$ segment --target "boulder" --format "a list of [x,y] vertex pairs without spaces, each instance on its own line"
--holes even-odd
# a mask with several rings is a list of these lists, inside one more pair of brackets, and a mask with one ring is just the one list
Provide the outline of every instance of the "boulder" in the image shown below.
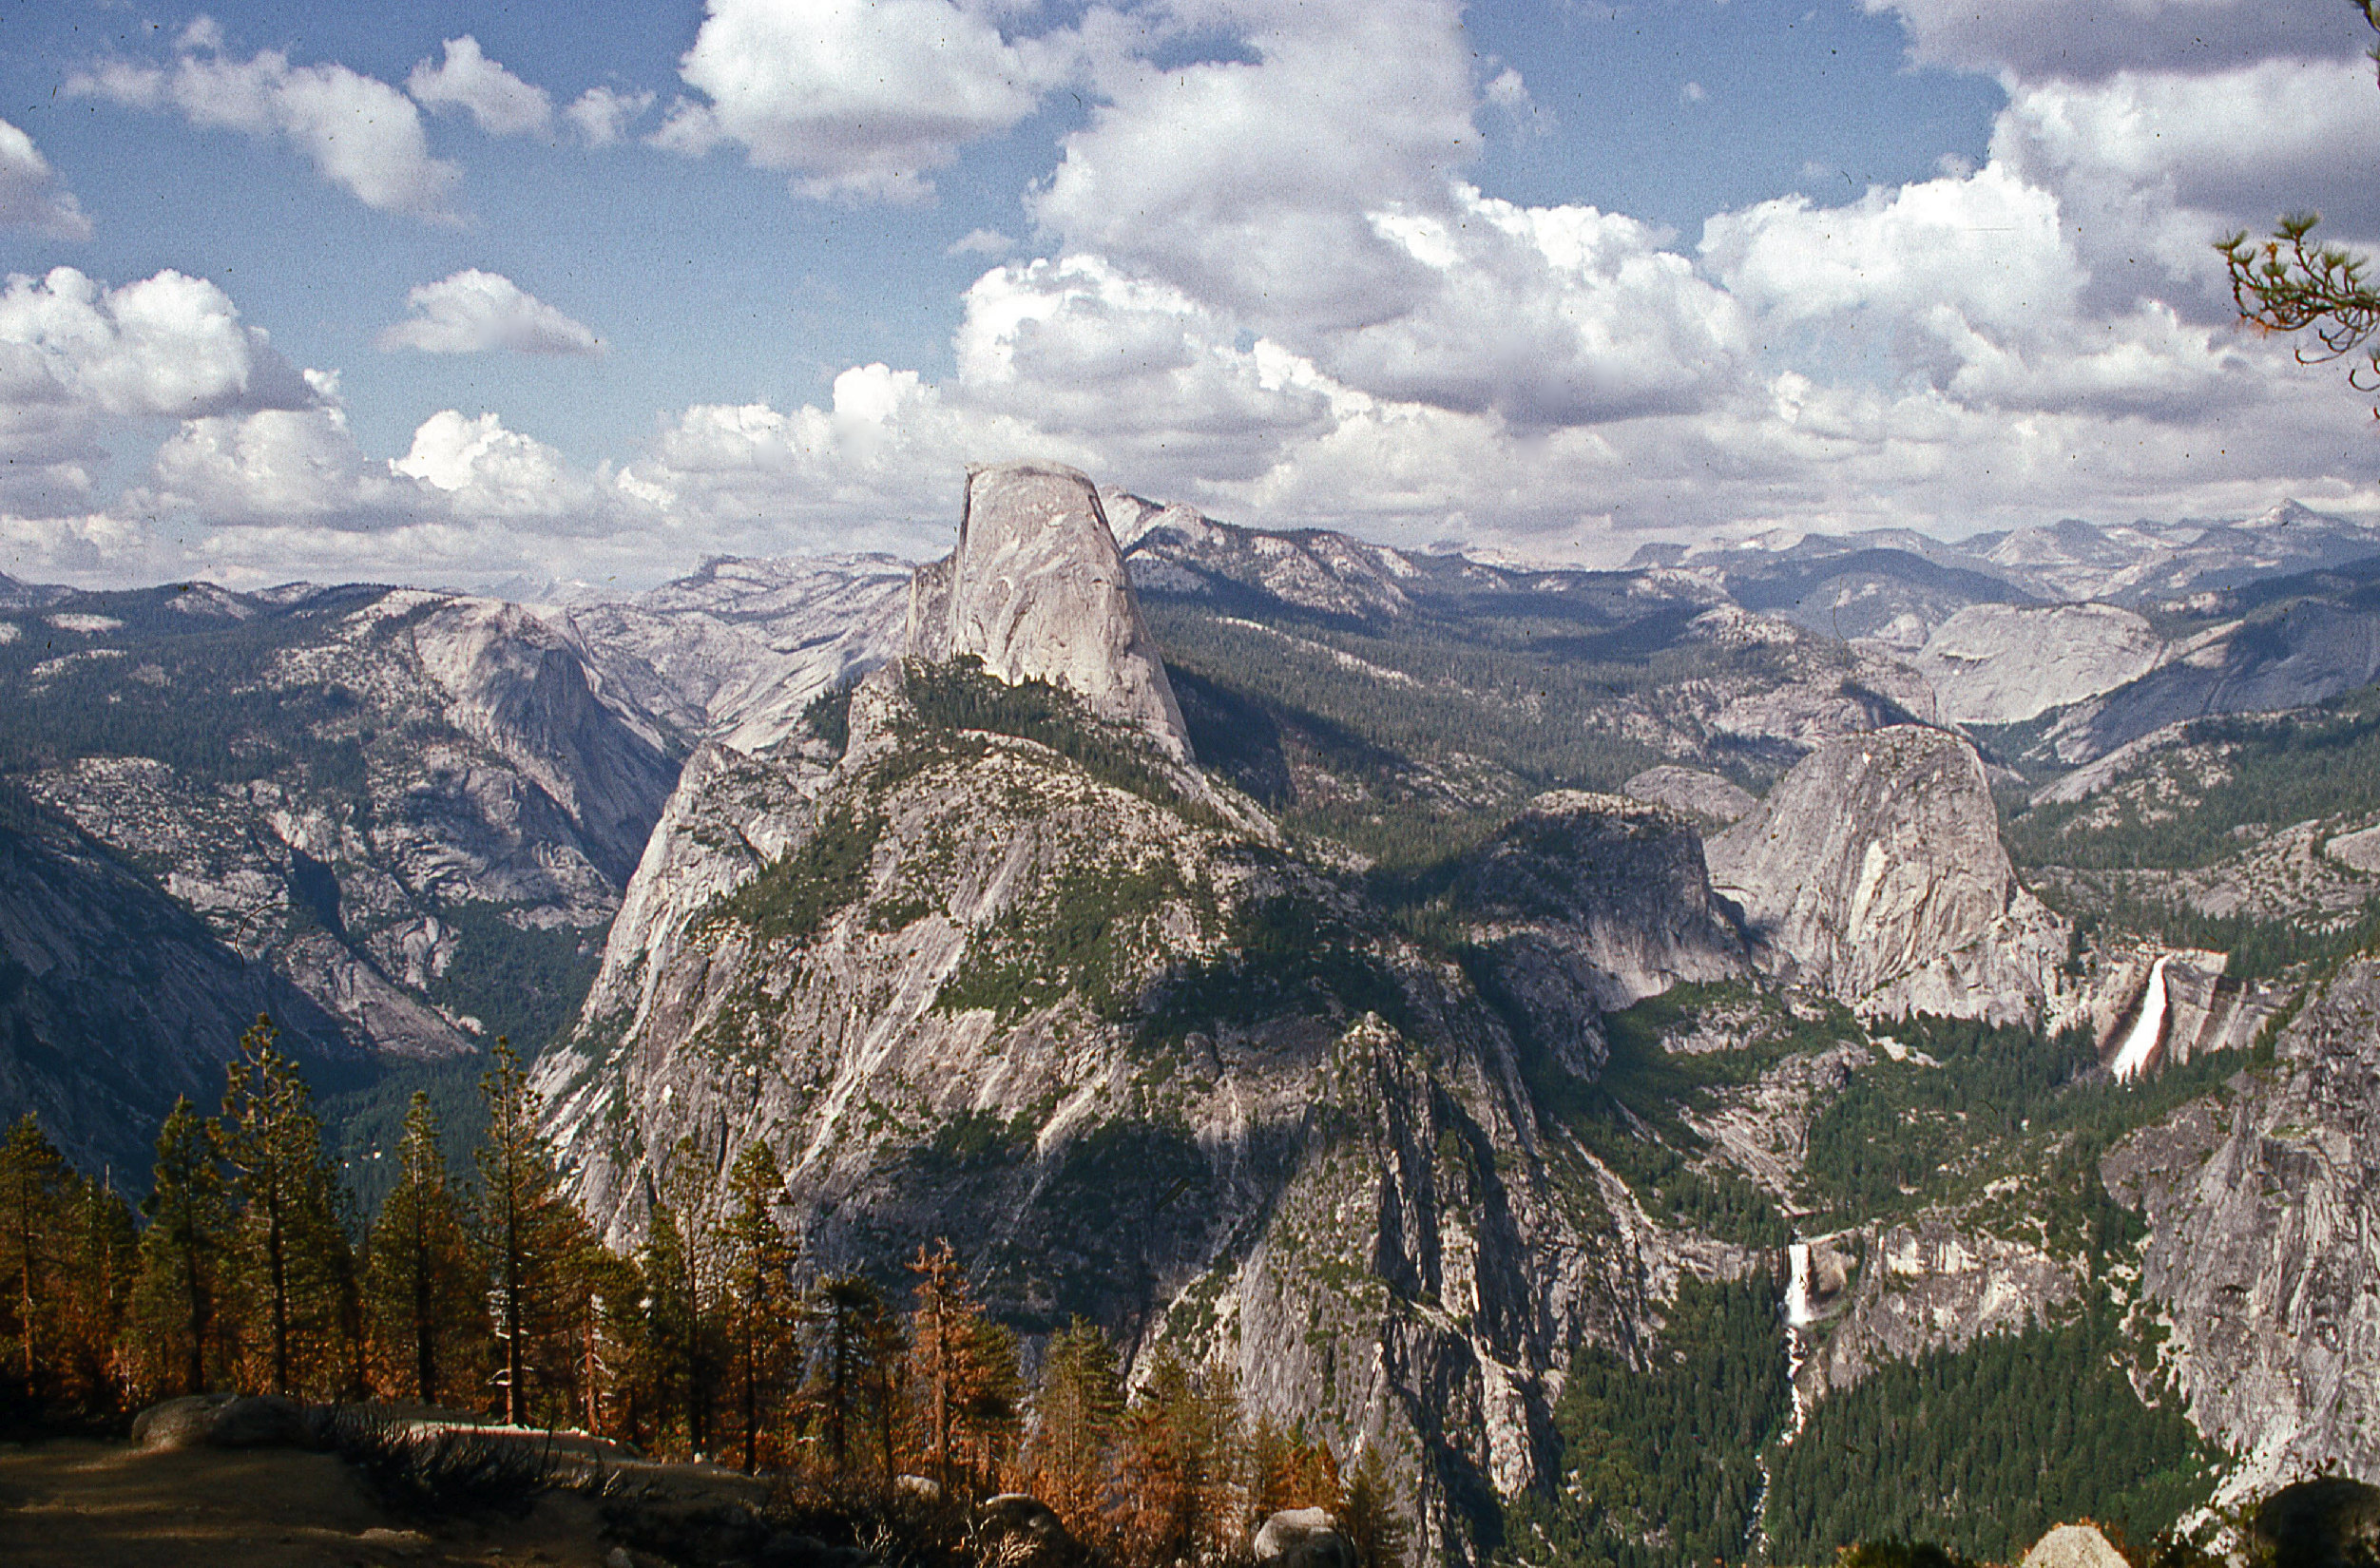
[[131,1430],[134,1443],[144,1450],[161,1451],[200,1447],[244,1448],[308,1445],[312,1430],[303,1407],[278,1396],[247,1397],[220,1394],[179,1397],[148,1407],[136,1416]]
[[1325,1509],[1313,1507],[1277,1511],[1267,1518],[1253,1537],[1252,1553],[1257,1563],[1274,1568],[1356,1568],[1356,1556],[1350,1540],[1339,1531],[1335,1519]]
[[2031,1547],[2023,1559],[2021,1568],[2130,1568],[2127,1560],[2094,1524],[2081,1523],[2055,1526]]
[[1048,1506],[1027,1494],[1012,1493],[993,1496],[978,1507],[975,1533],[985,1560],[1001,1564],[1006,1568],[1060,1568],[1079,1558],[1080,1549],[1063,1522]]

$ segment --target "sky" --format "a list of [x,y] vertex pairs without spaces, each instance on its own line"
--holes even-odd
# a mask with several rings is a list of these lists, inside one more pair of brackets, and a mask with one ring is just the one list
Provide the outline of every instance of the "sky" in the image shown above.
[[0,572],[82,585],[368,580],[542,592],[557,582],[643,588],[718,556],[948,548],[969,464],[1033,456],[1257,527],[1333,526],[1385,543],[1607,565],[1647,542],[1906,526],[1948,538],[2054,520],[2246,516],[2289,496],[2328,511],[2380,512],[2380,422],[2344,374],[2237,324],[2214,240],[2314,208],[2336,241],[2380,250],[2380,91],[2360,14],[2335,0],[716,0],[696,4],[211,5],[50,0],[0,17]]

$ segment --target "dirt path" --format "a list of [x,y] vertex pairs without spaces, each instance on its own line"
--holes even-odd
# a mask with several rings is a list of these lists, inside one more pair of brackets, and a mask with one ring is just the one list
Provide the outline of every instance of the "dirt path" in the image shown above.
[[426,1523],[390,1517],[373,1503],[345,1464],[327,1455],[283,1450],[142,1452],[122,1444],[64,1440],[26,1445],[0,1444],[0,1562],[10,1568],[306,1568],[474,1565],[478,1568],[605,1568],[607,1553],[593,1506],[576,1496],[547,1496],[523,1520],[495,1515]]

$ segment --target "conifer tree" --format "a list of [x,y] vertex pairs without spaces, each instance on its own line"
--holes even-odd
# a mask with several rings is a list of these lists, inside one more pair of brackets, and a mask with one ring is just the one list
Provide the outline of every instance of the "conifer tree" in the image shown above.
[[5,1280],[8,1300],[0,1306],[0,1327],[5,1327],[12,1343],[7,1364],[27,1402],[37,1405],[43,1400],[45,1360],[55,1353],[59,1291],[65,1259],[59,1251],[67,1176],[64,1160],[40,1129],[36,1117],[28,1111],[0,1142],[0,1280]]
[[211,1359],[218,1352],[224,1269],[236,1236],[219,1157],[217,1129],[183,1098],[178,1098],[160,1131],[151,1194],[141,1206],[150,1222],[141,1237],[141,1296],[152,1354],[163,1359],[180,1357],[180,1383],[185,1394],[206,1391]]
[[109,1181],[71,1176],[67,1183],[64,1211],[56,1367],[68,1383],[67,1393],[86,1410],[104,1414],[120,1408],[127,1382],[128,1315],[136,1275],[139,1241],[129,1208]]
[[570,1373],[574,1393],[573,1404],[585,1429],[594,1436],[639,1435],[643,1405],[639,1394],[639,1371],[649,1363],[649,1338],[643,1306],[646,1293],[643,1278],[635,1262],[608,1249],[587,1228],[571,1250],[566,1280],[566,1317],[570,1326]]
[[1079,1316],[1048,1341],[1033,1404],[1033,1423],[1027,1465],[1030,1490],[1055,1512],[1078,1540],[1093,1542],[1103,1534],[1104,1496],[1112,1451],[1122,1427],[1123,1395],[1114,1348],[1099,1327]]
[[862,1449],[877,1449],[888,1485],[892,1475],[890,1369],[900,1349],[898,1326],[880,1290],[863,1274],[849,1272],[821,1279],[810,1293],[806,1317],[813,1326],[818,1367],[811,1402],[822,1419],[830,1462],[837,1479],[848,1479],[857,1466]]
[[1140,1395],[1127,1414],[1123,1473],[1127,1510],[1124,1532],[1146,1560],[1161,1563],[1233,1550],[1243,1512],[1235,1462],[1240,1445],[1236,1381],[1220,1362],[1195,1370],[1169,1347],[1161,1347]]
[[228,1067],[220,1141],[221,1157],[232,1173],[239,1233],[238,1260],[250,1294],[260,1308],[270,1390],[283,1396],[319,1382],[325,1353],[337,1339],[352,1336],[353,1262],[310,1093],[295,1062],[276,1049],[278,1036],[268,1018],[260,1016],[240,1042],[239,1054]]
[[370,1237],[366,1280],[374,1339],[395,1384],[422,1405],[437,1405],[462,1384],[468,1348],[484,1336],[485,1292],[474,1283],[474,1260],[462,1211],[449,1179],[435,1113],[425,1091],[413,1095],[397,1152],[398,1178],[383,1201]]
[[721,1283],[719,1237],[702,1212],[707,1187],[701,1149],[690,1136],[678,1143],[662,1190],[651,1206],[645,1246],[640,1260],[651,1300],[649,1322],[662,1383],[680,1407],[689,1450],[700,1455],[709,1452],[714,1400]]
[[960,1267],[947,1237],[932,1251],[921,1245],[910,1267],[916,1279],[910,1356],[923,1402],[924,1453],[935,1482],[948,1491],[953,1486],[952,1464],[953,1443],[974,1374],[975,1326],[978,1314]]
[[1410,1547],[1410,1530],[1398,1508],[1380,1445],[1368,1443],[1345,1483],[1343,1503],[1337,1514],[1341,1530],[1355,1552],[1357,1568],[1404,1568]]
[[728,1195],[732,1206],[726,1226],[728,1331],[740,1416],[744,1469],[749,1473],[758,1469],[759,1441],[765,1418],[773,1413],[792,1348],[794,1244],[775,1212],[784,1196],[783,1177],[773,1152],[765,1142],[756,1140],[739,1157],[730,1173]]
[[477,1222],[490,1312],[500,1352],[505,1420],[512,1425],[526,1425],[530,1416],[529,1374],[538,1357],[536,1347],[550,1331],[574,1216],[561,1194],[561,1178],[548,1146],[537,1130],[537,1107],[519,1059],[505,1036],[499,1036],[481,1087],[488,1108],[488,1130],[476,1157],[481,1178]]

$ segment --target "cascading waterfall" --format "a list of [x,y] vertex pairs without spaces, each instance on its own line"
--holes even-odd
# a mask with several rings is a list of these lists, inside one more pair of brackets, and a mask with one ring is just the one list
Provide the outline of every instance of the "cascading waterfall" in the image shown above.
[[1807,1414],[1797,1377],[1808,1356],[1804,1330],[1814,1320],[1810,1303],[1811,1246],[1805,1241],[1795,1241],[1789,1246],[1790,1276],[1786,1297],[1788,1374],[1792,1407],[1791,1422],[1782,1441],[1788,1445],[1800,1434]]
[[2171,955],[2160,955],[2155,963],[2141,999],[2140,1013],[2122,1042],[2111,1064],[2111,1073],[2120,1081],[2129,1081],[2144,1071],[2160,1040],[2167,1010],[2166,967]]
[[[1808,1356],[1804,1331],[1814,1319],[1810,1303],[1811,1248],[1808,1242],[1796,1240],[1788,1245],[1789,1279],[1785,1299],[1786,1318],[1786,1350],[1791,1413],[1789,1425],[1779,1441],[1779,1446],[1789,1445],[1801,1434],[1807,1412],[1797,1377]],[[1754,1511],[1751,1543],[1756,1543],[1764,1557],[1767,1548],[1766,1507],[1773,1481],[1769,1457],[1764,1451],[1757,1461],[1760,1482]]]

